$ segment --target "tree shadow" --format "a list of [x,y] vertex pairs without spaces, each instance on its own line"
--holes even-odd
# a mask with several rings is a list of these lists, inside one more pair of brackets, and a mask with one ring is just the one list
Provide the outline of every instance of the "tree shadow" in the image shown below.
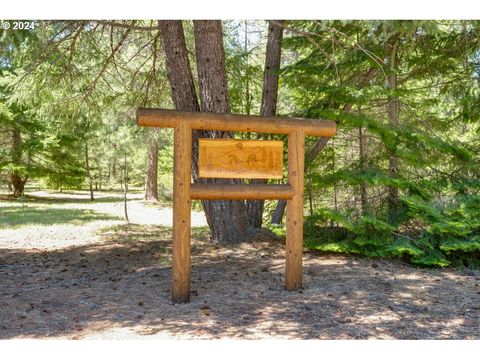
[[28,206],[2,206],[0,209],[0,229],[4,228],[21,226],[42,225],[65,224],[75,224],[79,225],[87,222],[105,220],[118,220],[122,218],[99,212],[93,210],[85,209],[53,208],[44,208],[30,205]]
[[[125,200],[122,193],[116,196],[114,191],[112,195],[98,194],[95,195],[95,200],[91,201],[88,195],[84,194],[80,194],[73,192],[64,192],[62,193],[53,193],[49,195],[40,195],[42,196],[28,194],[21,197],[16,197],[9,195],[4,195],[0,194],[0,200],[14,204],[31,205],[51,205],[56,204],[63,205],[74,204],[78,205],[81,204],[92,205],[106,203],[123,203]],[[131,202],[142,201],[145,207],[156,208],[171,207],[172,203],[171,199],[160,197],[155,201],[144,201],[142,194],[133,194],[139,196],[132,197],[130,193],[127,199],[127,203]]]
[[[69,194],[62,193],[61,196],[47,196],[25,195],[20,198],[13,198],[7,199],[16,203],[35,204],[85,204],[106,203],[123,202],[124,200],[122,196],[96,196],[94,201],[91,201],[89,197],[79,197],[73,196],[76,194],[67,195]],[[138,200],[136,199],[128,198],[127,201]]]
[[306,254],[304,268],[304,289],[297,292],[285,292],[283,272],[284,263],[282,246],[276,243],[246,244],[236,247],[230,246],[220,247],[197,238],[207,236],[203,229],[193,235],[192,247],[191,303],[175,305],[171,303],[171,230],[165,227],[141,225],[118,225],[103,231],[103,243],[68,248],[53,251],[0,249],[0,307],[0,339],[56,337],[81,338],[93,332],[105,332],[120,327],[129,327],[134,335],[157,335],[166,334],[181,337],[218,338],[260,338],[264,337],[309,339],[324,338],[379,338],[386,337],[402,339],[479,338],[478,271],[472,276],[449,270],[433,271],[411,268],[400,263],[340,257],[322,259]]

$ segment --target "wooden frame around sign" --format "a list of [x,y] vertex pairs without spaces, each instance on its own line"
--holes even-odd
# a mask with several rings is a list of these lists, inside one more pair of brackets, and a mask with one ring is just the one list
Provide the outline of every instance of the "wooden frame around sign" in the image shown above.
[[[188,302],[190,297],[190,251],[191,229],[191,199],[209,200],[270,199],[287,199],[285,285],[287,290],[296,290],[302,288],[303,222],[304,160],[305,135],[330,137],[336,134],[336,125],[334,121],[276,117],[266,117],[243,115],[222,114],[139,108],[137,112],[137,125],[144,126],[174,128],[174,164],[172,273],[173,277],[172,302]],[[192,129],[250,132],[261,132],[288,135],[287,184],[191,184],[192,150]]]

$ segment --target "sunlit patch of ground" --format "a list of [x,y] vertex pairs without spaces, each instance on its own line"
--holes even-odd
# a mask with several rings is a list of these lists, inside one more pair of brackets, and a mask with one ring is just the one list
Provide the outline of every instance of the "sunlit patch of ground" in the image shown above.
[[216,338],[251,339],[480,339],[480,271],[415,269],[400,262],[304,253],[304,289],[296,292],[284,291],[284,245],[279,242],[263,239],[237,246],[218,246],[209,241],[208,228],[198,227],[192,230],[192,244],[191,303],[175,305],[171,304],[171,228],[159,218],[161,205],[150,204],[142,206],[140,195],[132,195],[128,202],[131,216],[138,210],[138,223],[126,224],[122,217],[120,195],[105,194],[104,200],[90,205],[87,194],[68,200],[69,194],[51,196],[48,192],[20,203],[0,200],[0,210],[21,205],[28,218],[22,218],[20,212],[11,211],[0,216],[0,338],[133,339],[209,339]]
[[[123,194],[112,192],[95,192],[95,202],[90,201],[88,192],[82,191],[72,191],[61,193],[55,193],[44,191],[34,191],[28,193],[26,197],[13,201],[0,201],[0,248],[33,249],[57,249],[72,246],[78,246],[98,243],[102,238],[97,234],[98,230],[106,227],[125,223]],[[127,209],[130,224],[142,224],[172,226],[172,210],[168,202],[158,203],[147,203],[143,201],[142,194],[128,194]],[[206,221],[203,212],[192,211],[192,227],[206,227]]]

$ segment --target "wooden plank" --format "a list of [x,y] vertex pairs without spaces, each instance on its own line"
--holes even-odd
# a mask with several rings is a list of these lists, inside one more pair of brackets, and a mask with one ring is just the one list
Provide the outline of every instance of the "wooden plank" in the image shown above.
[[205,178],[232,178],[281,179],[283,176],[283,141],[277,141],[244,140],[228,139],[199,139],[199,176]]
[[200,112],[187,112],[172,110],[158,109],[138,108],[137,113],[137,125],[142,126],[161,127],[174,128],[179,122],[186,121],[191,129],[208,130],[214,130],[269,133],[278,134],[289,134],[295,132],[296,130],[303,129],[305,135],[330,137],[336,134],[336,123],[330,120],[316,119],[309,119],[285,117],[266,117],[251,115],[229,114],[223,114]]
[[192,132],[185,122],[181,122],[178,127],[174,129],[174,171],[173,194],[173,236],[172,259],[172,273],[173,277],[172,300],[175,303],[189,302],[190,296],[190,249],[191,227],[191,202],[190,195],[192,152]]
[[294,194],[292,187],[287,184],[198,184],[191,184],[190,191],[190,195],[192,199],[203,200],[235,200],[258,199],[290,199]]
[[300,130],[288,136],[288,182],[294,191],[294,195],[287,203],[286,242],[286,255],[285,284],[287,290],[299,290],[302,286],[302,266],[303,244],[303,205],[304,177],[304,133]]

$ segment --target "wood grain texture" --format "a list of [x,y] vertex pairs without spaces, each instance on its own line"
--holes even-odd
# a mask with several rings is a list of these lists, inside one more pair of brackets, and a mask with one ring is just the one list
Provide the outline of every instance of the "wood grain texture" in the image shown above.
[[173,236],[172,259],[172,273],[173,277],[172,300],[175,303],[189,302],[190,296],[190,249],[191,227],[191,207],[190,190],[191,178],[192,146],[192,134],[191,130],[186,123],[180,123],[178,127],[174,129],[174,167],[173,202]]
[[201,200],[233,200],[256,199],[290,199],[294,194],[292,187],[286,184],[191,184],[190,193],[191,198]]
[[234,139],[199,139],[199,176],[205,178],[232,178],[281,179],[283,176],[283,141],[277,141],[239,140]]
[[214,130],[252,132],[259,132],[277,134],[289,134],[294,132],[299,129],[303,129],[305,135],[330,137],[336,134],[336,123],[330,120],[316,119],[309,119],[282,117],[268,117],[251,115],[229,114],[223,114],[200,112],[191,112],[160,109],[137,108],[137,124],[140,126],[149,126],[167,128],[173,128],[180,122],[185,121],[192,129],[203,130]]
[[303,245],[303,212],[304,172],[304,133],[300,130],[288,136],[288,182],[294,191],[294,195],[291,199],[287,201],[286,243],[286,259],[285,284],[287,290],[299,290],[302,286],[302,267]]

